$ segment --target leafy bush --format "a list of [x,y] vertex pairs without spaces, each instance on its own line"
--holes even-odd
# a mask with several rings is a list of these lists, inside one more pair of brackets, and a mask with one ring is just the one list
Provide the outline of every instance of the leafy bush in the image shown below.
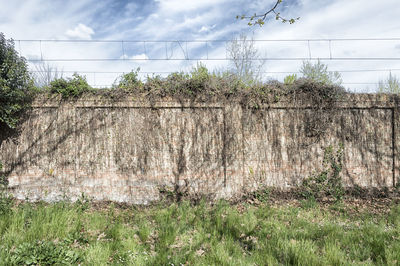
[[55,80],[51,82],[49,88],[48,86],[48,90],[52,93],[59,94],[61,94],[63,98],[66,98],[77,97],[85,93],[95,91],[95,89],[93,88],[87,83],[86,78],[81,76],[76,73],[74,74],[73,74],[72,78],[66,78],[68,79],[60,78]]
[[35,90],[33,85],[33,81],[29,74],[26,60],[18,54],[14,47],[14,42],[11,40],[6,40],[4,34],[0,33],[0,124],[0,129],[2,124],[11,129],[16,127],[20,119],[21,114],[29,105],[33,97]]
[[136,71],[132,70],[132,71],[121,76],[119,81],[118,84],[114,84],[113,87],[116,88],[127,90],[131,90],[136,89],[142,90],[143,88],[143,83],[139,78],[138,74],[140,70],[138,67]]
[[190,72],[189,82],[188,87],[190,88],[189,93],[193,93],[200,92],[206,89],[206,87],[211,78],[208,70],[206,66],[200,63]]
[[343,144],[339,144],[338,150],[337,148],[336,152],[332,146],[327,147],[324,152],[323,167],[324,169],[320,172],[309,177],[303,180],[301,188],[301,194],[306,198],[320,198],[326,196],[332,196],[336,201],[340,201],[344,194],[344,189],[341,180],[340,173],[342,169],[343,153]]
[[321,63],[319,60],[314,64],[308,61],[303,61],[303,64],[300,70],[300,71],[303,75],[304,78],[312,80],[312,81],[328,85],[341,85],[342,81],[341,76],[339,72],[335,71],[334,72],[328,71],[327,65]]

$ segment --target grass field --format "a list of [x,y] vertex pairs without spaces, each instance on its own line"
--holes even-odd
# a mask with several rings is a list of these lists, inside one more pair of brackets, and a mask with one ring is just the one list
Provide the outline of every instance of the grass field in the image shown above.
[[230,204],[224,201],[220,201],[213,205],[203,202],[193,205],[188,202],[161,204],[148,207],[124,207],[107,204],[98,205],[83,201],[75,203],[60,202],[55,204],[33,203],[13,203],[10,208],[3,204],[0,220],[0,264],[5,265],[52,265],[56,264],[77,265],[273,265],[371,265],[375,264],[400,265],[400,204],[387,199],[384,203],[359,201],[325,204],[319,204],[312,200],[254,204],[246,203]]

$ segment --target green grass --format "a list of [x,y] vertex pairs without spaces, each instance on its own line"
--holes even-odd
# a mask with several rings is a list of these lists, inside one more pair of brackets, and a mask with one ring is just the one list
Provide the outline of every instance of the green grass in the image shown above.
[[220,201],[213,205],[203,202],[194,206],[187,202],[158,205],[144,208],[132,207],[116,207],[112,204],[96,208],[86,203],[74,203],[38,204],[24,203],[12,206],[11,210],[3,212],[0,216],[0,265],[9,265],[115,265],[322,265],[400,265],[400,204],[392,204],[389,213],[383,212],[372,214],[366,209],[359,210],[342,203],[321,206],[315,201],[307,201],[277,206],[271,206],[266,203],[256,206],[245,204],[232,205],[224,201]]

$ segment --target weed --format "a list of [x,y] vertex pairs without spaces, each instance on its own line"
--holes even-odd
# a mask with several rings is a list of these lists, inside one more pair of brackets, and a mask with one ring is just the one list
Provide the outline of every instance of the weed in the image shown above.
[[81,196],[79,197],[75,203],[77,208],[81,210],[82,211],[84,211],[88,209],[89,207],[90,201],[89,197],[88,197],[82,192]]
[[61,245],[57,245],[50,241],[38,241],[34,243],[23,243],[17,246],[14,251],[11,252],[10,257],[8,263],[15,265],[66,265],[75,264],[82,260],[81,259],[80,255],[76,252],[66,247]]
[[257,191],[252,194],[254,194],[254,198],[263,203],[269,202],[268,201],[270,197],[270,192],[271,192],[269,188],[263,188],[265,189],[257,190]]
[[147,223],[144,222],[139,225],[139,228],[138,233],[137,231],[139,237],[142,242],[146,242],[149,238],[151,232],[150,228]]
[[284,84],[287,85],[293,85],[297,79],[297,75],[295,74],[291,74],[293,75],[287,75],[284,79]]
[[319,205],[318,204],[316,200],[313,196],[308,196],[307,198],[301,201],[301,207],[305,209],[310,209],[315,208]]

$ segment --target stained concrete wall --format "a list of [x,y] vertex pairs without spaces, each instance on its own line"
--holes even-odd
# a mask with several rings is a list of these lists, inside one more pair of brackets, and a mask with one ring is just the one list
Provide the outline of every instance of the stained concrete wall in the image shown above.
[[139,204],[145,204],[160,198],[160,192],[166,188],[194,194],[228,198],[264,185],[285,189],[298,185],[302,179],[321,169],[324,152],[326,146],[344,144],[344,164],[342,176],[345,185],[350,186],[355,184],[365,187],[393,187],[400,176],[398,170],[399,116],[397,103],[388,100],[385,96],[371,95],[353,95],[341,102],[337,113],[322,137],[307,136],[306,125],[315,110],[310,106],[298,106],[283,102],[264,106],[257,110],[246,109],[237,104],[207,103],[182,103],[167,100],[153,103],[131,99],[113,100],[95,97],[69,102],[38,99],[34,104],[18,135],[2,140],[0,148],[0,160],[4,165],[4,173],[8,178],[10,191],[18,198],[23,199],[52,201],[66,198],[74,200],[83,194],[96,200],[108,200]]

